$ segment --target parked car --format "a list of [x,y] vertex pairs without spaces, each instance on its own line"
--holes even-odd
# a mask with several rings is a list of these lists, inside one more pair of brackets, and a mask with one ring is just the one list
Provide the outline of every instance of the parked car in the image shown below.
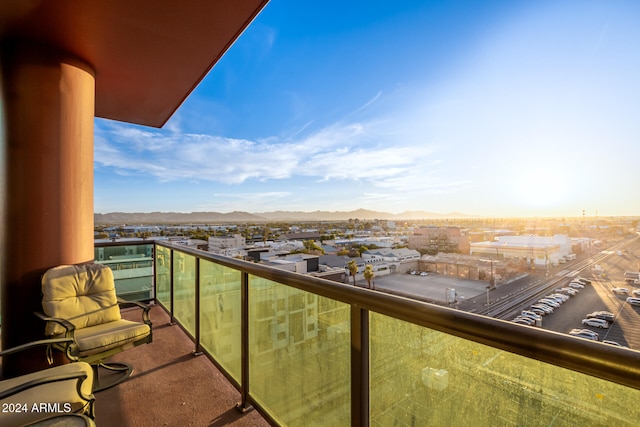
[[533,319],[519,316],[512,320],[513,323],[523,324],[526,325],[531,326],[535,325],[535,321]]
[[551,310],[552,313],[555,309],[556,308],[548,304],[539,302],[535,305],[538,305],[544,308]]
[[535,321],[542,320],[542,316],[538,313],[536,313],[533,311],[523,310],[521,313],[521,317],[527,317],[531,318]]
[[606,329],[609,328],[609,323],[605,320],[597,318],[584,318],[586,319],[582,319],[581,323],[584,325],[588,326],[597,327],[602,329]]
[[552,307],[557,308],[560,306],[560,303],[559,303],[553,299],[547,298],[543,298],[537,301],[540,303],[542,303],[548,305]]
[[632,295],[636,296],[640,296],[640,289],[636,289],[632,291]]
[[599,339],[599,335],[595,332],[588,329],[572,329],[569,333],[570,335],[582,338],[598,341]]
[[580,277],[578,277],[573,280],[578,281],[585,285],[590,285],[592,282],[590,280]]
[[541,310],[547,314],[550,314],[554,312],[553,308],[544,304],[535,304],[531,306],[531,310]]
[[578,282],[570,282],[568,285],[569,287],[574,288],[580,289],[584,288],[584,285],[582,283]]
[[551,298],[556,300],[561,303],[565,302],[570,299],[568,295],[566,295],[555,293],[556,294],[551,294],[544,297],[547,298]]
[[539,315],[543,316],[550,313],[548,313],[540,308],[537,308],[532,306],[528,311],[532,312]]
[[602,343],[612,345],[621,347],[628,348],[628,347],[621,344],[615,341],[609,340],[603,340]]
[[627,297],[626,300],[626,302],[632,305],[635,305],[640,306],[640,298],[631,297]]
[[615,294],[628,294],[629,292],[627,288],[618,287],[616,288],[612,288],[612,292]]
[[613,322],[616,316],[612,313],[607,311],[597,311],[595,312],[589,313],[585,316],[588,318],[595,318],[604,320],[608,322]]

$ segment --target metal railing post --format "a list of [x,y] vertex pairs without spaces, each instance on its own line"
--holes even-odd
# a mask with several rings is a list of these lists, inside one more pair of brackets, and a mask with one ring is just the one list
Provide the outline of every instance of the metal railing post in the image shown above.
[[195,283],[195,343],[195,349],[193,353],[194,356],[198,356],[202,354],[201,339],[201,332],[200,323],[201,319],[200,312],[200,295],[201,297],[200,288],[200,258],[195,256],[195,275],[194,279]]
[[250,385],[249,378],[249,286],[248,273],[241,270],[241,391],[241,401],[236,406],[239,411],[246,412],[253,408],[249,401],[249,389]]
[[176,323],[174,316],[174,307],[175,303],[174,298],[174,250],[170,249],[170,293],[170,325],[175,325]]
[[361,308],[355,304],[351,304],[351,425],[354,427],[369,426],[370,422],[369,418],[370,386],[369,353],[369,311]]

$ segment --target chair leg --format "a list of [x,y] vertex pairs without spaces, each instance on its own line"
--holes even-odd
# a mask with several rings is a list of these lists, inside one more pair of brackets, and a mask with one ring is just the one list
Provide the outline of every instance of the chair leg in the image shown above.
[[[123,382],[129,378],[133,372],[133,367],[129,364],[117,362],[113,362],[107,363],[101,362],[92,366],[94,373],[94,386],[93,391],[94,393],[102,391],[117,385]],[[117,376],[115,380],[112,380],[103,385],[100,376],[99,367],[111,371],[120,372],[122,375]]]

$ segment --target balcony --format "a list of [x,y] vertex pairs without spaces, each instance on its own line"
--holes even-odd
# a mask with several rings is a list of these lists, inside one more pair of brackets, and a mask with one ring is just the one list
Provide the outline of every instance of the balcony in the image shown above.
[[[640,353],[628,350],[346,285],[313,278],[174,245],[146,243],[126,246],[119,260],[132,271],[118,274],[119,263],[111,263],[120,281],[119,292],[137,298],[154,300],[154,343],[118,355],[138,369],[129,381],[97,395],[97,421],[122,425],[257,425],[379,425],[551,425],[558,426],[635,425],[640,418]],[[109,262],[115,247],[95,248],[98,262]],[[148,278],[139,290],[129,289],[136,271]],[[242,414],[234,408],[235,403],[257,410]],[[153,274],[149,271],[148,261],[152,261]],[[138,259],[138,268],[130,260]]]

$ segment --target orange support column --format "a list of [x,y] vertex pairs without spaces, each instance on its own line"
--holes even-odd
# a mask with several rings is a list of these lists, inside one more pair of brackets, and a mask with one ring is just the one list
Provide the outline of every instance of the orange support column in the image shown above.
[[[2,280],[2,347],[6,348],[43,338],[43,325],[32,313],[41,310],[40,276],[49,268],[56,265],[88,262],[94,259],[93,238],[93,133],[95,86],[93,69],[82,61],[49,48],[18,43],[6,43],[2,51],[3,150],[5,167],[3,195],[2,264],[0,268]],[[41,351],[26,358],[21,354],[19,359],[6,358],[3,362],[4,375],[13,375],[43,368],[46,364]]]

